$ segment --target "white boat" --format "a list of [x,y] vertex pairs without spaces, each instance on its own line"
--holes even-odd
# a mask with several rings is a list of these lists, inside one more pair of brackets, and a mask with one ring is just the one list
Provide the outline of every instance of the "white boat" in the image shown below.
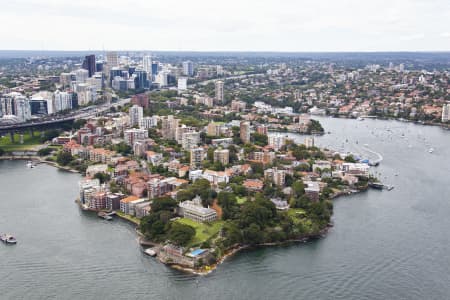
[[0,236],[0,240],[6,244],[16,244],[17,242],[16,238],[13,236],[9,234],[1,234]]
[[33,168],[33,165],[31,160],[27,162],[26,165],[28,168]]
[[149,248],[145,250],[144,253],[146,253],[148,255],[153,257],[156,256],[156,252],[151,248]]
[[432,149],[431,147],[428,152],[431,153],[435,152],[434,151],[433,147]]

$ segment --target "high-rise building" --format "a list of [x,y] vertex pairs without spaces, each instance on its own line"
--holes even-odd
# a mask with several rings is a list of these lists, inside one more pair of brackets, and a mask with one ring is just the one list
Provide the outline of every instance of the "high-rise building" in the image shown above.
[[143,117],[143,108],[137,105],[133,105],[129,110],[130,126],[134,126],[139,125],[140,121]]
[[179,125],[179,123],[180,119],[176,119],[173,115],[170,115],[166,117],[163,117],[161,121],[162,121],[161,133],[163,138],[165,139],[174,140],[176,139],[176,132]]
[[134,73],[135,89],[138,90],[146,90],[150,89],[150,81],[148,78],[148,73],[144,70],[135,70]]
[[178,91],[183,91],[187,90],[187,78],[185,77],[181,77],[179,78],[178,79]]
[[240,123],[240,137],[242,141],[244,144],[249,143],[250,143],[250,123],[246,121],[244,121]]
[[124,131],[124,139],[126,143],[127,144],[131,146],[133,145],[135,141],[142,140],[146,140],[144,139],[148,138],[148,130],[146,129],[138,129],[132,128],[134,129],[129,129]]
[[96,59],[94,54],[85,56],[85,58],[82,65],[82,68],[88,71],[88,77],[92,77],[96,71]]
[[199,169],[201,168],[204,155],[204,149],[202,148],[195,148],[190,150],[190,168],[194,170]]
[[17,92],[13,92],[3,95],[0,99],[0,111],[2,115],[13,115],[17,117],[18,121],[22,122],[26,122],[27,120],[31,119],[31,109],[30,104],[28,98]]
[[279,186],[283,186],[285,182],[285,178],[286,172],[283,170],[282,170],[275,168],[271,168],[264,171],[264,175],[265,179],[272,181],[275,184]]
[[24,96],[19,96],[14,99],[15,101],[15,109],[16,113],[15,114],[17,117],[21,122],[25,122],[30,119],[31,119],[31,110],[29,100]]
[[182,134],[182,148],[186,150],[190,150],[197,147],[200,142],[200,133],[198,132],[186,132]]
[[229,150],[227,149],[218,149],[214,151],[214,162],[219,162],[223,165],[228,165],[229,163]]
[[52,92],[45,91],[41,91],[31,96],[31,99],[29,100],[31,112],[32,115],[43,115],[52,114],[55,112],[53,94]]
[[158,74],[159,70],[159,66],[158,62],[152,62],[151,69],[152,78],[154,79],[157,74]]
[[58,90],[54,92],[54,98],[55,112],[63,111],[72,109],[72,93],[68,92],[62,92]]
[[286,144],[286,136],[281,134],[276,134],[274,135],[270,135],[268,138],[268,144],[271,146],[277,151]]
[[168,77],[169,73],[166,71],[160,71],[156,76],[156,83],[158,83],[160,87],[163,87],[168,85]]
[[142,61],[143,69],[143,70],[147,72],[150,75],[152,75],[152,59],[150,55],[145,55],[143,58],[143,63]]
[[113,51],[111,51],[106,53],[107,63],[110,68],[113,67],[117,67],[119,65],[118,60],[118,56],[117,52]]
[[442,122],[448,122],[450,119],[450,103],[446,104],[444,104],[442,110]]
[[216,68],[217,77],[218,76],[223,76],[224,73],[223,68],[221,65],[217,65]]
[[194,74],[194,65],[192,61],[187,61],[183,62],[183,74],[187,76],[192,77]]
[[215,99],[217,103],[223,103],[224,101],[224,82],[220,80],[219,80],[215,82]]
[[149,106],[149,95],[145,93],[140,93],[142,94],[137,94],[132,96],[131,101],[131,103],[142,107],[146,110]]
[[81,83],[87,82],[86,81],[89,76],[89,71],[85,69],[79,69],[75,71],[76,82]]

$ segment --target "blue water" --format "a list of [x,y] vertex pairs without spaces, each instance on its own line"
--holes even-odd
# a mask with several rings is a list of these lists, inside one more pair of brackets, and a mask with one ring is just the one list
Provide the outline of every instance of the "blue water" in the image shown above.
[[[93,214],[82,213],[75,204],[79,175],[63,172],[43,164],[33,169],[27,169],[24,162],[0,161],[0,232],[12,232],[18,237],[19,244],[15,246],[0,245],[0,299],[284,299],[450,299],[450,235],[447,230],[450,226],[450,132],[441,129],[391,121],[368,120],[362,121],[320,118],[328,134],[315,140],[321,146],[357,152],[364,144],[383,156],[383,163],[372,171],[386,182],[395,186],[391,192],[371,190],[365,193],[336,199],[333,220],[335,225],[325,238],[307,243],[245,251],[227,260],[208,276],[198,277],[170,269],[144,254],[137,243],[133,227],[119,220],[108,222],[100,219]],[[427,153],[430,146],[435,149],[434,154]],[[305,136],[296,136],[300,141]]]

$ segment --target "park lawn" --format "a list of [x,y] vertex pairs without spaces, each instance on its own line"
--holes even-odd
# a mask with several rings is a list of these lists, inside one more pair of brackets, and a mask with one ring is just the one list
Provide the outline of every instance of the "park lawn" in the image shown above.
[[247,201],[247,197],[236,197],[237,203],[240,205],[246,202]]
[[176,220],[176,222],[191,226],[195,229],[196,233],[194,237],[189,246],[197,246],[208,240],[213,237],[219,232],[223,225],[225,221],[218,220],[208,223],[199,223],[187,218],[181,218]]
[[33,149],[34,147],[39,145],[43,143],[40,142],[40,132],[35,132],[33,137],[28,133],[24,133],[23,136],[23,144],[20,143],[20,134],[16,133],[15,135],[14,133],[14,142],[13,144],[10,140],[9,134],[2,137],[0,137],[0,148],[1,148],[7,152],[17,151],[21,151]]
[[133,216],[129,215],[126,214],[121,211],[116,211],[116,214],[123,218],[128,220],[136,224],[137,225],[141,224],[140,223],[140,219],[137,218]]

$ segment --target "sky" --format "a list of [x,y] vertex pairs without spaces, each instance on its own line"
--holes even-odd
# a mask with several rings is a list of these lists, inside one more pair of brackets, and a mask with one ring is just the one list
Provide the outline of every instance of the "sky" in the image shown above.
[[292,52],[327,51],[450,51],[450,0],[247,0],[135,0],[131,1],[117,0],[0,0],[0,50],[121,50],[196,51],[269,51]]

